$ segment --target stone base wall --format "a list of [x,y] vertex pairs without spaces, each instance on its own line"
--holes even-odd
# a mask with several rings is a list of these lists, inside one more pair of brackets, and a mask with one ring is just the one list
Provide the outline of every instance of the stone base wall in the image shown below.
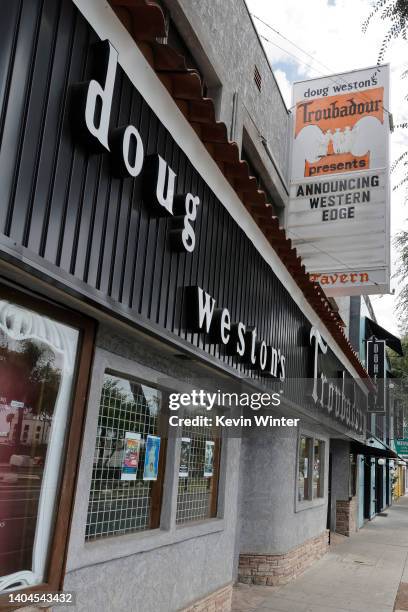
[[248,584],[267,585],[273,586],[285,584],[298,576],[315,561],[322,557],[328,550],[328,539],[329,533],[327,529],[321,534],[306,541],[298,547],[292,549],[288,552],[283,554],[254,554],[246,553],[239,556],[238,581]]
[[228,585],[195,602],[186,608],[184,608],[181,612],[231,612],[232,594],[232,585]]
[[336,522],[335,531],[340,534],[347,536],[349,536],[357,531],[357,497],[354,497],[349,500],[336,500]]

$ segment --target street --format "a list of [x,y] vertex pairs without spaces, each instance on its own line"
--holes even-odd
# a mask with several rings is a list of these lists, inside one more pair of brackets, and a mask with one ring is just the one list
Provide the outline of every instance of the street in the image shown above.
[[344,537],[332,546],[329,553],[310,568],[299,578],[281,587],[250,586],[239,584],[234,591],[232,612],[392,612],[396,603],[395,612],[408,609],[408,495],[383,512],[384,516],[379,515],[350,538]]

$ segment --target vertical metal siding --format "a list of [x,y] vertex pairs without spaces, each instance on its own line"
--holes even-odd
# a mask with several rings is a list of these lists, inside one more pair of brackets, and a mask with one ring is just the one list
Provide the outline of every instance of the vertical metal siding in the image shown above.
[[90,58],[90,45],[98,39],[70,0],[3,0],[0,28],[0,175],[1,187],[0,232],[28,250],[52,265],[100,292],[115,310],[126,309],[177,335],[237,369],[244,375],[258,378],[259,374],[225,354],[225,349],[210,343],[207,337],[187,331],[183,324],[183,286],[199,285],[215,297],[219,306],[228,307],[233,320],[257,327],[259,339],[280,348],[287,356],[287,366],[292,376],[307,377],[311,351],[304,339],[310,324],[270,268],[199,175],[118,65],[111,119],[112,126],[134,124],[141,133],[147,154],[159,152],[177,173],[177,193],[190,191],[199,195],[201,203],[195,225],[196,247],[192,254],[171,251],[166,240],[172,219],[155,217],[148,203],[142,201],[141,180],[118,179],[113,176],[108,155],[91,155],[73,139],[70,122],[70,85],[86,79]]

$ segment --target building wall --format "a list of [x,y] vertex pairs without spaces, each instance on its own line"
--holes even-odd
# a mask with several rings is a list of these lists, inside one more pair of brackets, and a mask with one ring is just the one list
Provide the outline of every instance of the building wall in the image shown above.
[[336,303],[341,317],[346,327],[345,330],[346,335],[350,338],[350,323],[351,323],[350,319],[351,315],[350,308],[351,298],[347,296],[340,296],[335,298]]
[[350,443],[344,440],[338,440],[331,440],[330,447],[332,466],[331,491],[331,527],[332,531],[335,531],[336,521],[338,506],[337,502],[347,501],[349,498],[349,463]]
[[349,335],[349,339],[353,347],[357,353],[360,353],[361,339],[360,341],[361,327],[361,296],[351,296],[350,299],[350,312]]
[[[210,0],[163,0],[162,4],[168,9],[181,35],[204,74],[214,86],[208,94],[216,100],[219,118],[230,128],[230,137],[242,147],[244,130],[246,134],[246,148],[252,150],[251,160],[260,172],[263,180],[281,206],[287,199],[289,128],[289,115],[273,74],[245,4],[244,0],[225,0],[221,3]],[[256,64],[262,78],[261,92],[254,83],[254,69]],[[262,143],[261,136],[266,140],[268,152]],[[235,121],[233,116],[235,105],[237,111]]]
[[[84,517],[80,510],[88,505],[90,478],[84,471],[84,465],[94,455],[94,442],[87,432],[95,425],[93,404],[99,400],[99,395],[91,390],[85,432],[85,442],[81,462],[64,588],[78,593],[77,603],[74,609],[89,612],[104,610],[120,610],[131,609],[137,612],[174,612],[226,585],[231,583],[237,516],[237,500],[240,440],[232,439],[224,444],[225,479],[220,476],[219,495],[220,517],[192,525],[187,523],[177,528],[169,524],[168,510],[163,503],[162,516],[163,528],[157,530],[104,538],[84,544]],[[161,352],[125,333],[119,334],[113,327],[101,326],[97,339],[97,347],[111,353],[113,366],[113,355],[124,357],[164,375],[187,381],[192,374],[185,362],[171,361]],[[144,552],[131,554],[137,547]]]
[[[253,430],[243,438],[241,460],[246,469],[243,475],[241,504],[240,511],[241,517],[240,550],[241,554],[251,553],[268,554],[280,554],[285,553],[307,540],[323,533],[326,529],[328,472],[328,439],[320,433],[315,436],[326,441],[324,480],[324,498],[308,502],[302,509],[296,502],[297,470],[297,451],[299,430],[286,428],[283,434],[277,429],[270,429],[263,434]],[[304,431],[308,435],[314,432]]]
[[165,547],[139,555],[132,555],[108,562],[83,568],[67,574],[64,583],[64,590],[78,592],[76,606],[66,609],[87,612],[99,612],[103,610],[132,610],[136,612],[174,612],[185,607],[197,599],[203,597],[230,582],[232,578],[231,573],[231,535],[229,527],[223,536],[216,534],[205,537],[191,539],[173,546]]

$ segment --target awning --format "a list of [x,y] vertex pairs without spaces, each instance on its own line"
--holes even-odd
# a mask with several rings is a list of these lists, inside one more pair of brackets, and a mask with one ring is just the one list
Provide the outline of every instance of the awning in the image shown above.
[[391,449],[387,447],[379,448],[368,445],[370,444],[365,444],[354,441],[351,444],[351,452],[358,454],[365,455],[363,456],[380,457],[394,459],[398,458],[398,454]]
[[403,356],[403,351],[400,339],[389,332],[371,319],[365,316],[365,336],[367,340],[373,336],[375,336],[377,339],[386,341],[386,345],[394,351],[401,356]]

